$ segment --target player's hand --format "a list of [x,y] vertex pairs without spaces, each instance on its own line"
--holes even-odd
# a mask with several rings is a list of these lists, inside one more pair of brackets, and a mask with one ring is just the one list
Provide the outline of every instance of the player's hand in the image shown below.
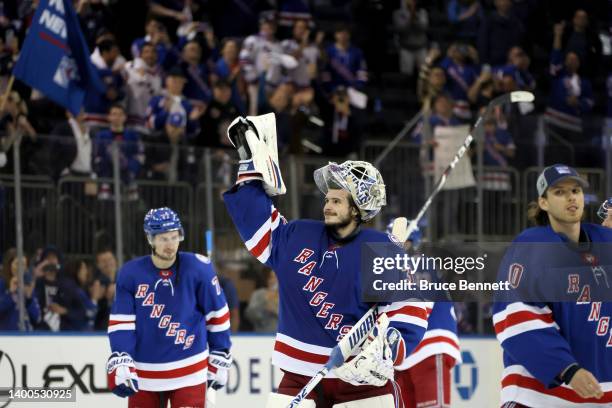
[[214,350],[210,352],[208,360],[208,372],[207,376],[208,382],[208,386],[216,390],[217,390],[223,387],[227,384],[229,370],[232,363],[232,355],[228,352]]
[[138,379],[134,362],[130,355],[124,352],[123,353],[113,352],[109,358],[107,364],[107,369],[108,387],[113,393],[121,397],[128,397],[138,392]]
[[599,399],[603,396],[603,392],[600,385],[597,380],[590,372],[585,369],[581,368],[575,373],[570,382],[569,385],[577,394],[583,398],[595,398]]

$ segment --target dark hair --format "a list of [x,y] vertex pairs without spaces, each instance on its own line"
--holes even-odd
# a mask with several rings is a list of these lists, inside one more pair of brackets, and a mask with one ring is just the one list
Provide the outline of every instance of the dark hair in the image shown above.
[[114,47],[118,47],[117,46],[116,42],[110,39],[105,39],[98,44],[98,46],[100,53],[111,51]]
[[114,255],[114,253],[113,249],[109,246],[103,246],[96,250],[96,251],[94,255],[97,258],[98,255],[105,253],[110,252]]
[[4,253],[3,258],[1,276],[5,281],[7,288],[9,284],[12,277],[11,270],[11,265],[13,261],[17,256],[17,252],[15,248],[10,248]]
[[533,201],[528,204],[527,211],[527,217],[528,221],[531,226],[545,226],[549,224],[548,212],[540,208],[540,207],[537,201]]
[[[82,258],[78,258],[74,259],[70,259],[66,264],[64,268],[64,273],[66,277],[73,280],[77,285],[77,286],[82,287],[78,277],[78,274],[82,264],[84,264],[88,269],[88,275],[89,273],[89,266],[86,260]],[[89,284],[91,279],[91,274],[88,278],[88,282],[85,283],[85,288]]]
[[122,104],[118,103],[114,103],[110,106],[109,110],[109,114],[112,109],[120,109],[125,113],[126,113],[126,109]]
[[157,50],[155,44],[152,43],[147,41],[148,42],[144,42],[141,46],[141,52],[146,47],[152,47],[156,52]]

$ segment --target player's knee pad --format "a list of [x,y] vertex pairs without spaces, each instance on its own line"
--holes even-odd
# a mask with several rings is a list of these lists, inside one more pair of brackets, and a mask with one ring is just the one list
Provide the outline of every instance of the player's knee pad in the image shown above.
[[357,400],[333,405],[333,408],[394,408],[395,406],[394,398],[392,394],[386,394],[384,395],[378,396]]
[[[294,397],[294,396],[287,395],[275,393],[269,393],[267,401],[265,408],[286,408],[290,404]],[[298,406],[298,408],[316,408],[316,404],[313,400],[305,399]]]

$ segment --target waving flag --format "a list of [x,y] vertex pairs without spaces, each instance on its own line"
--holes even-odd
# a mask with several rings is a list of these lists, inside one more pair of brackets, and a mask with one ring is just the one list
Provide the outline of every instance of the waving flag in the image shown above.
[[105,88],[90,60],[89,51],[80,28],[78,19],[71,0],[41,0],[34,16],[32,24],[25,39],[19,58],[14,68],[13,75],[27,84],[41,92],[49,98],[68,109],[75,115],[79,114],[86,92],[104,92]]

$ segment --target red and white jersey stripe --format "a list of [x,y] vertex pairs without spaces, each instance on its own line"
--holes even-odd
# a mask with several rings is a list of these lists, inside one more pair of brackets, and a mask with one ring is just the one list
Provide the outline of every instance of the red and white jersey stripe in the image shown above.
[[281,218],[277,209],[272,204],[271,209],[271,215],[261,226],[245,244],[250,253],[256,257],[261,263],[265,263],[268,259],[270,257],[272,245],[272,233],[278,226]]
[[117,331],[124,330],[135,330],[135,326],[136,316],[135,314],[110,314],[107,332],[110,333]]
[[173,390],[194,385],[201,384],[207,381],[208,354],[208,350],[181,360],[165,363],[147,363],[135,361],[136,368],[136,372],[139,378],[139,389],[149,391],[160,391]]
[[231,329],[230,328],[230,315],[228,307],[226,303],[222,308],[214,311],[210,312],[205,316],[206,322],[207,331],[212,332],[219,332]]
[[[283,370],[298,374],[309,376],[313,376],[321,369],[328,360],[332,350],[331,348],[310,344],[300,341],[281,333],[277,333],[272,358],[272,364]],[[325,378],[336,378],[332,371]]]
[[552,327],[558,330],[559,328],[553,317],[552,311],[548,306],[540,307],[519,302],[515,302],[506,306],[506,308],[494,314],[493,319],[494,327],[498,340],[502,343],[509,338],[529,331],[548,328]]
[[502,404],[506,402],[516,402],[530,407],[581,408],[592,407],[608,407],[612,406],[612,382],[605,382],[600,384],[605,395],[599,400],[592,398],[586,399],[579,396],[575,391],[565,384],[552,388],[548,388],[529,373],[526,368],[520,365],[511,365],[504,369],[502,377],[502,393],[501,391]]
[[456,362],[461,362],[461,355],[460,351],[459,340],[456,334],[450,330],[438,329],[426,331],[424,337],[412,353],[406,359],[402,364],[396,367],[397,370],[405,370],[415,365],[433,355],[440,354],[446,354],[454,358]]
[[428,307],[430,311],[433,306],[433,302],[394,302],[379,309],[380,313],[386,313],[392,327],[394,322],[412,324],[425,328],[428,326]]

